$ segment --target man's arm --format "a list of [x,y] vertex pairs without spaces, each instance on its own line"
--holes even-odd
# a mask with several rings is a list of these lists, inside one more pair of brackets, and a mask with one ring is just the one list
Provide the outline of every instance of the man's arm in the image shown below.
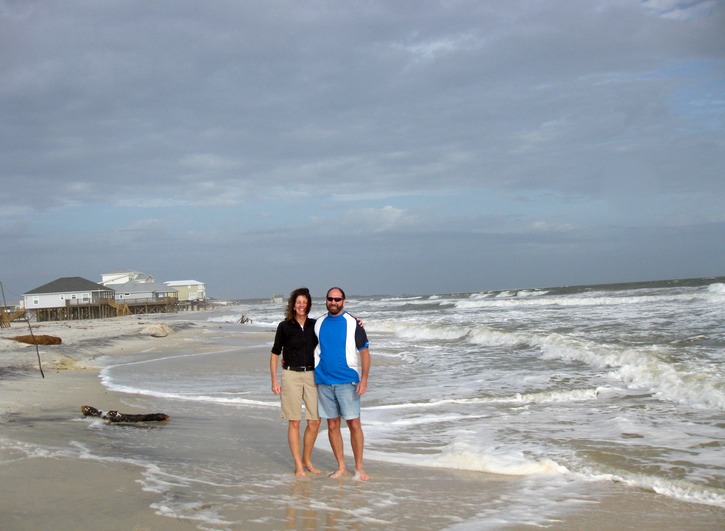
[[360,360],[361,366],[361,377],[360,381],[357,386],[357,395],[362,396],[367,390],[368,376],[371,364],[369,350],[367,347],[359,351]]

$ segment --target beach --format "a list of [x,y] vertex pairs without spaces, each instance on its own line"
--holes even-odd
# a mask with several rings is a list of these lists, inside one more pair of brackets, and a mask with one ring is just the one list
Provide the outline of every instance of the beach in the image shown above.
[[[33,333],[61,337],[63,346],[39,346],[44,379],[41,375],[35,346],[16,342],[7,338],[29,334],[28,324],[16,321],[11,328],[0,329],[0,419],[3,440],[11,439],[16,450],[5,448],[0,465],[1,488],[0,507],[4,529],[176,529],[175,523],[159,516],[150,508],[155,496],[138,488],[143,470],[136,466],[72,456],[54,455],[52,449],[60,441],[72,441],[84,427],[80,407],[84,404],[124,404],[121,398],[103,388],[98,377],[99,370],[95,360],[106,352],[119,357],[138,348],[160,328],[149,321],[131,318],[87,321],[32,323]],[[36,446],[47,450],[34,453]]]
[[[39,373],[35,346],[19,344],[6,338],[29,333],[27,324],[21,322],[0,331],[0,418],[2,446],[0,453],[0,512],[3,529],[90,529],[128,530],[157,529],[528,529],[544,527],[566,529],[715,529],[725,524],[725,509],[715,504],[689,503],[618,481],[594,482],[563,500],[559,491],[553,489],[548,503],[539,475],[498,474],[454,467],[422,466],[378,460],[372,450],[365,464],[372,481],[332,480],[323,475],[302,479],[294,478],[286,438],[286,424],[280,420],[272,395],[263,398],[273,329],[212,320],[203,312],[186,316],[134,316],[102,320],[33,324],[33,333],[62,337],[61,346],[39,346],[45,379]],[[235,371],[244,376],[238,378],[243,398],[215,398],[217,404],[229,399],[231,407],[204,410],[197,399],[138,393],[112,385],[117,371],[181,353],[182,363],[216,360],[225,349],[210,346],[221,336],[233,338]],[[138,426],[115,426],[81,416],[82,404],[129,413],[164,412],[171,416],[168,422]],[[323,430],[316,444],[315,464],[326,472],[336,468]],[[193,443],[211,431],[219,447]],[[244,396],[246,386],[260,388]],[[204,379],[204,372],[195,367],[193,373]],[[183,389],[183,378],[176,377],[179,389]]]

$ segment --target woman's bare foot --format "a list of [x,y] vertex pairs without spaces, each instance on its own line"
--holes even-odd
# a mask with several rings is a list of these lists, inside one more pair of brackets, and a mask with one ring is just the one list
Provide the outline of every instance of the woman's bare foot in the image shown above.
[[299,478],[302,478],[307,477],[307,476],[303,468],[297,468],[299,469],[295,469],[295,476]]
[[341,468],[329,474],[329,477],[334,479],[339,478],[341,478],[347,475],[347,471],[345,468]]
[[370,479],[369,477],[362,467],[361,467],[357,469],[354,476],[354,479],[357,479],[362,481],[366,481]]
[[319,474],[322,472],[311,463],[309,463],[305,465],[306,470],[313,474]]

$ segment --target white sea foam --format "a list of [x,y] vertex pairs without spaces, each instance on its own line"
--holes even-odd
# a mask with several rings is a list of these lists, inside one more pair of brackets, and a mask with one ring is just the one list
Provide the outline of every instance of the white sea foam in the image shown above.
[[722,381],[716,374],[710,375],[703,373],[683,373],[670,363],[661,361],[655,348],[643,349],[627,348],[587,343],[580,340],[574,340],[558,334],[552,334],[538,341],[545,359],[557,359],[582,361],[598,367],[609,369],[617,378],[630,385],[653,390],[661,399],[687,404],[694,407],[725,409],[725,394]]
[[725,507],[725,494],[719,489],[715,491],[687,481],[671,481],[660,478],[647,477],[634,480],[629,480],[628,483],[640,487],[649,487],[659,494],[666,495],[681,500],[705,504],[720,507]]
[[612,473],[602,473],[591,469],[585,468],[571,474],[587,481],[623,483],[639,489],[649,490],[678,500],[725,508],[725,495],[721,489],[712,489],[688,481],[665,478],[642,474]]
[[439,408],[446,405],[497,404],[534,404],[573,402],[596,400],[599,392],[597,389],[573,389],[571,390],[551,390],[529,393],[517,393],[513,396],[491,397],[457,398],[423,401],[415,401],[403,403],[372,406],[365,408],[371,410],[391,410],[418,409]]
[[708,293],[713,294],[720,296],[725,296],[725,283],[717,283],[709,285],[707,289]]
[[106,379],[103,384],[109,389],[118,392],[129,394],[133,394],[175,400],[194,402],[203,402],[212,403],[220,405],[231,405],[269,408],[270,407],[279,408],[279,401],[272,402],[234,397],[216,396],[159,391],[137,387],[116,384],[110,379]]
[[549,474],[563,474],[568,472],[566,468],[549,459],[534,460],[527,458],[520,452],[498,448],[491,448],[483,450],[475,446],[460,442],[454,442],[437,453],[433,454],[416,454],[401,452],[391,453],[373,450],[366,450],[366,456],[374,460],[414,466],[419,466],[433,468],[446,468],[503,475],[522,476]]
[[471,344],[495,346],[514,346],[527,343],[531,338],[521,333],[499,331],[485,326],[478,326],[474,328],[454,325],[429,325],[423,324],[419,325],[398,321],[380,321],[368,326],[371,332],[393,332],[396,337],[410,341],[444,341],[464,339]]
[[572,307],[587,307],[618,306],[669,303],[680,298],[690,298],[694,295],[686,294],[679,295],[623,296],[610,296],[604,297],[580,296],[574,297],[570,296],[550,297],[517,297],[511,292],[506,292],[498,295],[494,298],[460,300],[454,304],[459,309],[515,308],[559,306]]

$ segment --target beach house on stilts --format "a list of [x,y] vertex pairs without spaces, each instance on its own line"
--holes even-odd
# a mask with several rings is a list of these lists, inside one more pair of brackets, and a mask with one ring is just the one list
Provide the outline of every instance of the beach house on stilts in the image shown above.
[[23,297],[26,311],[34,313],[37,321],[48,321],[89,319],[113,317],[125,314],[123,308],[119,308],[114,299],[114,290],[80,277],[63,277],[25,293]]
[[124,270],[111,273],[103,274],[101,284],[107,287],[112,287],[115,291],[115,303],[126,306],[131,314],[147,314],[176,312],[179,301],[179,292],[173,287],[157,282],[153,276],[136,271]]
[[134,271],[125,270],[102,275],[102,282],[98,284],[81,277],[64,277],[29,291],[23,295],[24,308],[39,321],[48,321],[90,319],[135,315],[177,312],[180,299],[179,291],[166,283],[159,283],[150,275]]

